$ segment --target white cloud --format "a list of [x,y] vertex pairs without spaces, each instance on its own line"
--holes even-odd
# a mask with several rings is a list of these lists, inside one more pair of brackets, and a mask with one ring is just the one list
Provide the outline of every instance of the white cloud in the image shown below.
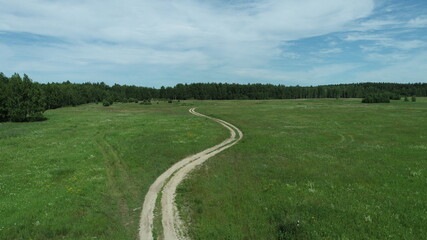
[[408,23],[408,27],[417,28],[423,28],[427,27],[427,16],[421,16],[417,17],[413,19],[411,19]]
[[[425,69],[427,69],[427,52],[423,51],[416,55],[407,58],[403,57],[399,61],[397,60],[393,63],[377,69],[366,71],[361,72],[356,75],[356,79],[363,81],[388,82],[426,82],[426,73]],[[390,58],[391,56],[387,56]]]
[[363,21],[356,25],[353,29],[359,31],[367,31],[378,30],[389,29],[400,25],[404,22],[392,19],[375,19],[373,20]]
[[325,55],[334,54],[341,53],[342,51],[342,49],[340,48],[329,48],[325,49],[322,49],[317,52],[312,53],[314,54],[321,55]]
[[363,52],[376,52],[381,50],[382,48],[376,45],[360,45],[359,47],[361,48]]
[[251,79],[259,80],[260,79],[275,82],[286,81],[295,84],[312,85],[316,85],[327,84],[331,77],[342,74],[360,67],[360,64],[350,64],[345,63],[341,64],[333,64],[318,66],[313,67],[307,70],[295,71],[284,71],[267,69],[253,68],[236,69],[234,73],[239,76]]
[[300,59],[301,55],[300,57],[300,54],[293,52],[283,52],[281,55],[282,57],[295,60],[298,59]]
[[[41,0],[0,0],[0,33],[27,33],[51,37],[62,41],[44,42],[32,41],[30,45],[0,42],[0,66],[10,72],[32,72],[42,80],[65,80],[70,78],[97,81],[118,81],[122,75],[136,83],[141,79],[157,79],[172,85],[175,79],[189,81],[249,79],[256,81],[266,81],[310,85],[330,83],[331,79],[338,79],[345,75],[354,77],[353,81],[378,81],[404,79],[416,79],[421,80],[427,67],[427,53],[408,54],[412,49],[420,52],[427,46],[422,37],[403,41],[397,31],[417,31],[427,26],[427,16],[419,16],[405,21],[398,18],[399,7],[386,7],[388,1],[363,0],[355,1],[329,0],[281,0],[235,1],[169,0],[159,1],[147,0],[63,1]],[[328,56],[349,50],[340,41],[333,37],[326,42],[329,46],[320,44],[318,51],[298,44],[292,45],[286,41],[325,35],[343,31],[360,31],[347,34],[342,38],[347,44],[360,45],[365,62],[325,64]],[[380,15],[365,20],[374,13],[375,4],[395,12],[395,17],[384,17]],[[371,64],[380,63],[380,69],[354,75],[355,70],[365,63]],[[305,56],[306,48],[314,55]],[[290,62],[300,70],[285,65]],[[281,63],[284,69],[278,68]]]
[[382,64],[388,64],[397,62],[401,62],[403,60],[410,59],[408,58],[412,57],[406,54],[392,53],[385,54],[375,53],[371,53],[366,55],[366,59],[370,61],[373,61],[378,62]]
[[[368,16],[374,8],[374,0],[364,0],[349,2],[338,0],[329,0],[325,1],[309,0],[294,1],[288,0],[263,0],[242,6],[237,4],[219,7],[213,4],[194,0],[168,1],[129,0],[125,1],[108,0],[104,1],[80,1],[22,0],[0,0],[0,31],[24,32],[50,36],[62,39],[70,43],[62,50],[67,51],[78,60],[93,61],[108,61],[114,64],[145,63],[206,65],[219,63],[240,66],[252,66],[261,64],[281,55],[277,47],[286,40],[292,40],[324,34],[340,30],[347,24],[359,18]],[[115,43],[112,45],[98,43],[105,41]],[[42,59],[48,57],[39,51]]]
[[360,33],[349,33],[351,34],[347,34],[343,39],[343,40],[348,41],[387,41],[391,40],[391,38],[382,34],[378,34]]
[[357,33],[352,33],[346,35],[343,39],[347,41],[370,41],[374,43],[373,45],[361,45],[362,50],[367,51],[378,51],[384,48],[392,48],[402,50],[410,50],[420,48],[427,46],[427,42],[420,40],[397,40],[393,37],[389,36],[386,34],[379,34]]
[[381,45],[385,47],[398,48],[396,49],[406,50],[410,50],[424,47],[426,46],[426,42],[419,40],[402,41],[398,41],[394,40],[392,41],[387,41],[381,42]]

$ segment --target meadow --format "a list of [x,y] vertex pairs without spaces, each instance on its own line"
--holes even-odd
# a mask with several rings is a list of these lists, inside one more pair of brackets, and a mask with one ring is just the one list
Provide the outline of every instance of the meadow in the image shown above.
[[193,239],[421,239],[427,234],[427,98],[418,98],[416,102],[393,101],[389,104],[362,104],[359,99],[343,99],[236,101],[186,101],[145,105],[133,103],[115,104],[109,107],[93,104],[49,110],[45,114],[47,121],[28,123],[0,123],[0,239],[137,239],[139,217],[144,197],[151,183],[176,161],[212,146],[228,137],[228,131],[215,122],[189,114],[188,109],[196,106],[198,112],[226,120],[240,128],[245,133],[242,141],[211,159],[191,174],[178,189],[177,200],[183,220],[187,223],[189,236]]
[[188,234],[193,239],[414,239],[424,239],[427,233],[427,98],[418,98],[416,102],[393,101],[389,104],[361,104],[359,99],[286,100],[280,101],[232,101],[200,102],[198,111],[233,123],[244,132],[244,139],[238,144],[211,159],[196,171],[179,187],[177,199],[182,217],[189,227]]
[[149,186],[158,176],[175,162],[186,156],[216,144],[227,137],[227,131],[212,121],[195,117],[188,113],[189,105],[176,103],[171,104],[160,102],[160,104],[144,105],[134,103],[122,104],[115,104],[109,107],[93,104],[49,110],[45,114],[47,121],[28,123],[0,123],[0,239],[136,239],[142,203]]

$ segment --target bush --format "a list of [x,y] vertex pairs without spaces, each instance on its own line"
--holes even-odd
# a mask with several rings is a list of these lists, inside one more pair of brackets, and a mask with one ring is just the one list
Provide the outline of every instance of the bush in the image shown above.
[[144,101],[139,104],[148,105],[152,105],[151,101],[149,100],[142,100]]
[[412,96],[411,100],[412,102],[416,102],[416,97],[414,96]]
[[405,96],[404,100],[405,102],[409,102],[409,100],[407,96]]
[[392,100],[401,100],[401,96],[398,94],[394,93],[390,93],[389,98]]
[[112,105],[109,103],[111,102],[106,99],[104,99],[102,103],[104,104],[102,105],[106,107]]
[[366,96],[362,101],[362,103],[390,103],[390,98],[388,94],[373,94]]
[[28,117],[27,120],[31,122],[34,121],[44,121],[48,119],[41,113],[36,113],[33,115]]
[[134,103],[138,103],[139,102],[138,99],[134,98],[129,98],[129,103],[134,102]]
[[382,95],[382,97],[387,97],[391,100],[400,100],[401,98],[401,96],[399,94],[390,92],[385,92],[381,94],[376,94],[378,95]]

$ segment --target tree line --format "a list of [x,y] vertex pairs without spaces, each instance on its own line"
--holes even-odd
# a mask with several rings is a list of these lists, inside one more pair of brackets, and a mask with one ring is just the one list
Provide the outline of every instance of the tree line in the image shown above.
[[204,100],[271,99],[325,98],[359,98],[379,99],[398,99],[402,96],[427,96],[427,83],[402,84],[392,83],[365,83],[312,86],[290,86],[266,84],[243,84],[209,83],[178,84],[173,87],[161,87],[160,89],[116,84],[112,86],[102,83],[86,83],[78,84],[69,82],[40,84],[31,80],[26,74],[22,77],[18,74],[14,74],[10,77],[6,77],[3,73],[0,73],[0,121],[14,121],[18,122],[42,120],[44,110],[69,106],[76,106],[81,104],[102,102],[105,106],[117,102],[129,102],[148,101],[152,99],[179,100],[193,99]]
[[216,83],[196,83],[192,84],[178,84],[174,87],[162,87],[158,90],[160,98],[185,100],[186,99],[213,100],[230,100],[247,99],[251,100],[272,99],[287,99],[310,98],[363,98],[370,95],[379,94],[384,94],[390,97],[390,99],[400,99],[400,96],[427,96],[427,83],[404,84],[390,83],[367,83],[345,84],[317,86],[290,86],[266,84],[238,84]]

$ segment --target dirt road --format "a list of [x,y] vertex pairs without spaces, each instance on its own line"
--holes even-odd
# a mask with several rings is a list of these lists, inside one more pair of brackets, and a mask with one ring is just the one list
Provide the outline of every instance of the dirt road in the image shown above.
[[164,239],[170,240],[179,239],[185,239],[185,230],[181,222],[175,203],[175,192],[177,187],[190,171],[207,160],[211,157],[232,146],[242,139],[243,134],[238,128],[231,124],[222,120],[204,115],[196,112],[194,107],[188,111],[196,116],[208,118],[219,123],[230,131],[230,137],[219,144],[214,146],[194,155],[185,158],[175,164],[157,178],[155,182],[151,185],[147,194],[146,194],[141,215],[140,222],[139,238],[142,240],[153,240],[153,225],[154,213],[157,197],[161,191],[162,195],[161,202],[161,214]]

